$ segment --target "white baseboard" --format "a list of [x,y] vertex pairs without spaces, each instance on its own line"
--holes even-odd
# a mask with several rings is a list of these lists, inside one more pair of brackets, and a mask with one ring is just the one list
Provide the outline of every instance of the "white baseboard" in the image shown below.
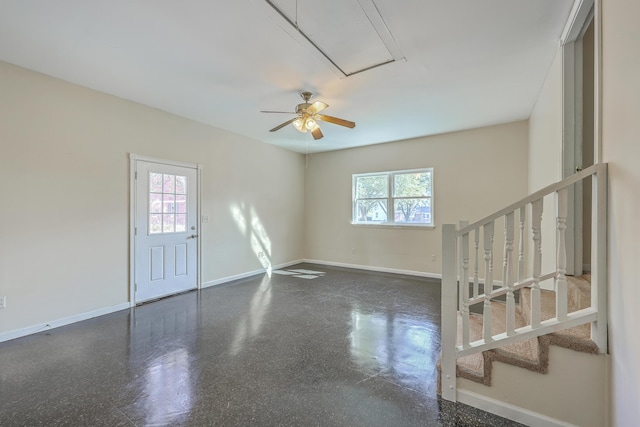
[[[260,269],[225,277],[202,283],[202,289],[230,282],[236,280],[238,280],[261,274],[264,274],[268,271],[264,268]],[[272,270],[276,270],[288,267],[292,265],[298,264],[304,262],[304,260],[296,260],[272,266],[271,267]]]
[[457,394],[458,401],[462,403],[522,424],[531,426],[542,427],[576,427],[575,425],[538,413],[487,397],[471,391],[458,389]]
[[391,268],[368,266],[364,265],[352,264],[328,261],[309,259],[305,259],[304,262],[316,264],[349,268],[364,270],[408,275],[431,278],[440,279],[442,278],[442,275],[438,273],[434,273],[424,272],[409,270],[404,270]]
[[39,324],[24,328],[7,332],[0,334],[0,342],[2,342],[48,330],[64,326],[85,320],[130,308],[130,302],[124,303],[87,312],[74,315],[48,322]]

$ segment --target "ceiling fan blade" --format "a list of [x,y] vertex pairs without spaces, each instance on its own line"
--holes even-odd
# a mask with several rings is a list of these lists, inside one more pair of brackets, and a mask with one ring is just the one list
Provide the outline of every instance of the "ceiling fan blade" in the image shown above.
[[315,114],[323,110],[329,106],[325,103],[320,101],[316,101],[310,106],[306,109],[306,110],[308,114]]
[[317,119],[330,123],[350,128],[354,128],[356,124],[354,122],[339,118],[333,117],[334,116],[322,115],[320,114],[316,116]]
[[261,113],[274,113],[291,114],[297,114],[294,112],[276,111],[264,110],[262,110]]
[[298,117],[291,119],[277,126],[270,130],[270,132],[274,132],[292,123]]
[[316,140],[321,139],[323,136],[322,132],[320,128],[321,127],[316,127],[311,133],[315,141]]

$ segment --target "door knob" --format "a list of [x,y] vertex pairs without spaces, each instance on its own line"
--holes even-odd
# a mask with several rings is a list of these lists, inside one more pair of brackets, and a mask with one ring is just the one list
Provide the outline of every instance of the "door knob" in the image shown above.
[[193,234],[187,238],[194,238],[194,239],[198,237],[198,235],[196,234]]

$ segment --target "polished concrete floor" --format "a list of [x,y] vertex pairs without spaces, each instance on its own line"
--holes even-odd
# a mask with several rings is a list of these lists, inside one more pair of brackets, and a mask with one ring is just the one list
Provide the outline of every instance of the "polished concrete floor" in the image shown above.
[[308,264],[302,264],[266,275],[172,297],[127,310],[0,344],[0,426],[152,426],[156,425],[225,426],[394,426],[517,425],[460,405],[440,404],[436,396],[436,363],[440,347],[440,281]]

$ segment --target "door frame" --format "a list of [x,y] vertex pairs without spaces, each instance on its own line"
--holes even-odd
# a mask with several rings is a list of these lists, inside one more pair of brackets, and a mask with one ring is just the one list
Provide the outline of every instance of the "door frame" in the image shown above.
[[[595,30],[594,47],[594,163],[598,162],[600,157],[599,142],[599,124],[600,110],[599,105],[600,87],[598,83],[600,74],[599,65],[600,48],[598,40],[599,35],[596,16],[597,6],[594,0],[576,0],[561,36],[560,43],[562,47],[562,128],[562,167],[561,175],[563,179],[576,173],[576,167],[582,167],[582,119],[583,115],[582,106],[583,99],[582,92],[582,38],[590,22],[593,21]],[[567,261],[566,269],[568,274],[579,275],[583,274],[582,203],[582,182],[569,189],[568,199],[569,213],[567,218],[566,239]]]
[[202,173],[202,164],[187,163],[144,156],[133,153],[129,153],[129,161],[130,165],[129,176],[129,182],[130,186],[129,193],[130,197],[129,208],[129,297],[130,307],[135,307],[136,303],[135,297],[136,293],[135,273],[136,263],[136,206],[136,196],[137,188],[136,184],[137,170],[137,162],[141,161],[171,166],[175,166],[195,169],[196,173],[196,183],[197,187],[196,196],[196,216],[198,225],[197,229],[198,237],[196,245],[196,284],[198,291],[202,286],[202,238],[203,234],[201,217]]

